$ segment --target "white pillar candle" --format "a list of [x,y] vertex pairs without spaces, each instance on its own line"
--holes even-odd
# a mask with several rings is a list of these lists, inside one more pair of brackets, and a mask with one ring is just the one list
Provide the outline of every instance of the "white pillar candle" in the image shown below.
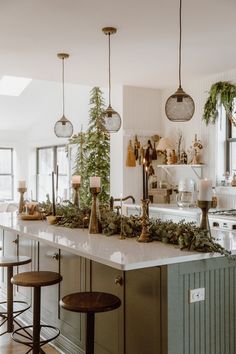
[[199,193],[198,200],[203,201],[211,201],[212,199],[212,180],[208,179],[204,178],[206,179],[203,179],[199,180]]
[[76,184],[80,184],[81,180],[81,176],[79,175],[74,175],[73,177],[72,175],[72,179],[71,182]]
[[26,181],[24,180],[19,180],[18,184],[18,188],[26,188]]
[[92,176],[94,177],[90,177],[90,187],[93,188],[99,188],[101,184],[101,178],[96,176]]

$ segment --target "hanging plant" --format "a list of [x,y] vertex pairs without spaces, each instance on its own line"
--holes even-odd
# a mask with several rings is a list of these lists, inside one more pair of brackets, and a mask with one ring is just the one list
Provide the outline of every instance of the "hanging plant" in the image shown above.
[[225,82],[220,81],[212,85],[209,94],[208,98],[204,106],[203,120],[207,125],[210,123],[215,124],[218,115],[217,104],[219,98],[221,103],[224,107],[226,112],[226,117],[232,122],[235,127],[236,125],[236,121],[232,116],[234,104],[234,98],[236,98],[236,85],[229,82]]

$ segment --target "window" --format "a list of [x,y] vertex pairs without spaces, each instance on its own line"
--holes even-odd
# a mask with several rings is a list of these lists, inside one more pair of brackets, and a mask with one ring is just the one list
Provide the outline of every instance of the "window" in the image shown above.
[[235,170],[236,172],[236,128],[227,118],[226,129],[226,171],[229,171],[231,175],[232,175]]
[[58,175],[55,176],[55,188],[56,196],[64,199],[67,198],[69,187],[70,176],[69,161],[65,151],[65,145],[61,146],[56,146],[37,148],[37,181],[36,188],[37,200],[40,201],[46,200],[48,193],[50,200],[52,197],[52,171],[57,172],[58,170]]
[[0,199],[3,200],[11,200],[14,198],[13,191],[13,183],[14,179],[13,170],[13,149],[11,148],[0,148]]

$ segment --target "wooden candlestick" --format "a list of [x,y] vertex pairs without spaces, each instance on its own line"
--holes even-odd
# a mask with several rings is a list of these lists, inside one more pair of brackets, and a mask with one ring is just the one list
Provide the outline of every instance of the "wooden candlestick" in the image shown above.
[[22,213],[24,208],[24,194],[27,190],[27,188],[25,187],[19,187],[18,190],[19,194],[20,192],[20,197],[18,211],[20,213]]
[[79,193],[80,183],[72,183],[72,187],[74,191],[73,196],[73,203],[74,205],[79,207]]
[[89,233],[94,234],[100,233],[101,231],[101,227],[99,214],[99,210],[97,210],[97,197],[100,192],[101,192],[101,188],[99,187],[90,187],[90,191],[92,195],[92,204],[90,217],[89,228]]
[[148,228],[149,224],[148,209],[149,200],[147,199],[143,199],[142,201],[141,199],[142,205],[142,230],[141,235],[138,237],[137,241],[140,242],[149,242],[153,241],[150,235]]
[[204,201],[198,200],[197,203],[198,207],[201,208],[202,212],[202,216],[201,220],[200,229],[205,230],[210,230],[208,215],[208,211],[212,206],[212,201]]

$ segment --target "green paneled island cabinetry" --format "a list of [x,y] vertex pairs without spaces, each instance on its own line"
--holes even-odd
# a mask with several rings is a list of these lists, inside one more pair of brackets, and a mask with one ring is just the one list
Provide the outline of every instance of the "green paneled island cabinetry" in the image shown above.
[[[0,213],[0,238],[1,254],[8,255],[15,254],[32,256],[32,264],[27,265],[27,270],[33,269],[58,271],[63,275],[62,284],[42,289],[42,320],[46,323],[58,326],[62,332],[54,344],[65,354],[84,353],[84,342],[85,320],[82,315],[65,311],[58,306],[59,299],[66,294],[78,291],[105,291],[116,295],[122,300],[122,306],[114,311],[96,315],[95,324],[95,354],[236,354],[236,260],[229,261],[225,257],[214,254],[185,251],[180,251],[177,246],[157,242],[147,243],[139,243],[134,239],[120,240],[118,236],[109,236],[89,234],[88,230],[70,229],[50,225],[43,221],[20,221],[16,214]],[[211,234],[223,245],[234,252],[236,245],[236,233],[215,231]],[[31,301],[31,293],[24,293],[20,287],[15,289],[15,297]],[[5,276],[2,270],[1,277],[1,292],[4,293]],[[26,322],[30,322],[30,313],[26,313],[22,319]],[[26,270],[19,268],[16,272]]]

